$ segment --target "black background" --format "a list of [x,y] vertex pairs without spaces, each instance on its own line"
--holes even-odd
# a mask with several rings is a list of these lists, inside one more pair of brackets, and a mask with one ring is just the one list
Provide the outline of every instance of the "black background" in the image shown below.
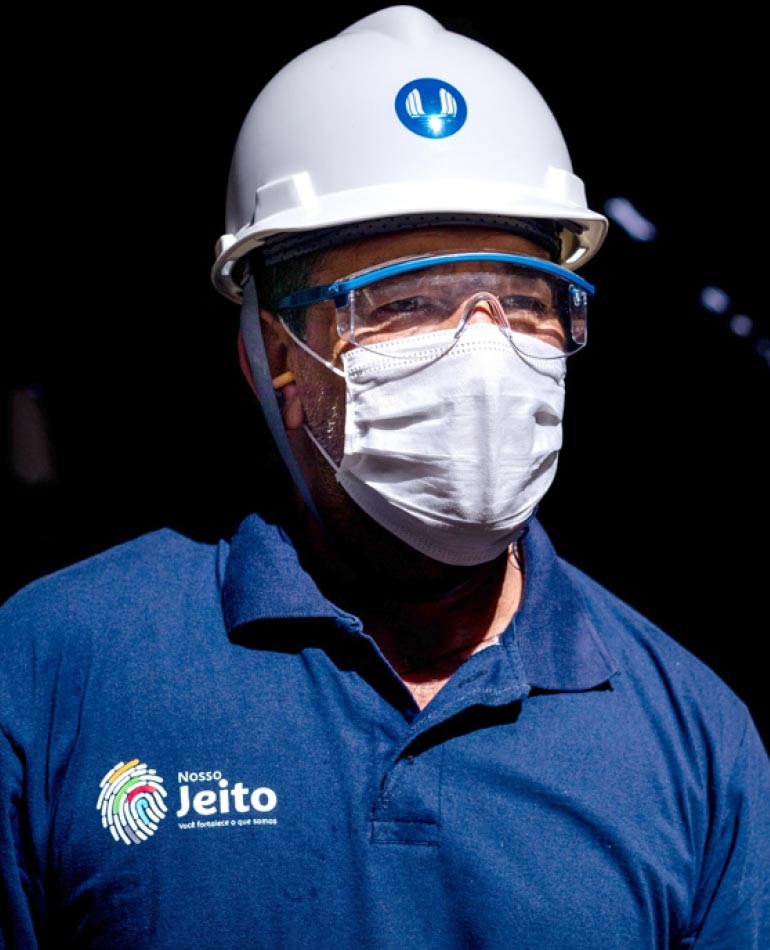
[[[68,10],[18,24],[12,39],[23,67],[12,79],[6,112],[8,255],[2,365],[6,388],[40,382],[56,454],[59,480],[52,486],[23,486],[7,472],[3,482],[3,597],[40,574],[164,524],[204,539],[227,534],[250,509],[262,507],[270,482],[261,417],[236,367],[237,307],[217,295],[208,281],[216,241],[224,228],[224,197],[231,152],[243,117],[264,82],[293,56],[382,5],[363,3],[309,8],[224,5],[171,15],[150,7],[115,8],[107,19]],[[667,8],[579,13],[478,3],[424,5],[445,25],[475,37],[513,60],[542,92],[559,121],[593,209],[615,196],[627,197],[659,230],[655,241],[640,244],[615,223],[600,255],[581,272],[597,286],[589,348],[570,362],[564,449],[556,482],[540,507],[541,518],[562,554],[633,605],[712,666],[748,703],[767,742],[769,733],[766,667],[769,508],[767,443],[770,367],[760,351],[770,331],[767,307],[759,292],[765,278],[767,190],[763,29],[737,5],[729,17],[668,22]],[[732,298],[727,314],[711,314],[699,301],[705,285],[721,286]],[[748,314],[754,327],[747,338],[732,332],[730,316]],[[355,134],[355,116],[341,116],[337,137]]]

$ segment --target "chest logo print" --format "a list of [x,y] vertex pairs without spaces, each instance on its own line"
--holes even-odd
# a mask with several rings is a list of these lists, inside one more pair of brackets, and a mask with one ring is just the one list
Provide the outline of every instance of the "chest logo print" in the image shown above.
[[100,791],[96,807],[101,813],[103,827],[109,830],[116,841],[122,841],[127,845],[141,843],[153,835],[162,819],[166,816],[167,808],[164,800],[167,794],[162,779],[156,772],[138,759],[134,759],[127,762],[120,762],[109,771],[100,782]]

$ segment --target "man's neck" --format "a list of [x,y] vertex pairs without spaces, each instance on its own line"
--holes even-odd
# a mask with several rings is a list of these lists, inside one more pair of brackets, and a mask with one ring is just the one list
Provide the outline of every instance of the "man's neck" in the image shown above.
[[395,670],[410,690],[420,708],[424,708],[463,663],[473,654],[495,643],[508,625],[520,602],[523,588],[521,571],[515,559],[508,554],[478,570],[461,588],[443,598],[426,601],[405,601],[392,603],[385,609],[374,608],[361,614],[366,630],[375,640]]
[[336,558],[329,549],[318,548],[304,551],[308,568],[324,594],[339,606],[360,617],[366,633],[374,639],[393,668],[409,689],[420,708],[424,707],[472,654],[494,643],[508,625],[521,600],[523,585],[520,563],[510,550],[491,562],[471,568],[445,570],[443,584],[435,561],[426,566],[425,582],[414,581],[410,584],[389,580],[385,571],[360,570]]

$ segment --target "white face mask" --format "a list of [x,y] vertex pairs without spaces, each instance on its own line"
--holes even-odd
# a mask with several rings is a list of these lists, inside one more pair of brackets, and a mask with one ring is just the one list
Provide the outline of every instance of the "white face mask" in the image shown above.
[[477,565],[500,555],[516,538],[554,479],[562,436],[566,358],[553,358],[554,347],[540,342],[544,359],[520,355],[500,328],[489,324],[467,325],[456,343],[436,360],[437,344],[445,350],[448,331],[399,338],[367,349],[358,347],[343,354],[347,392],[344,455],[337,467],[310,432],[312,440],[335,469],[338,481],[362,509],[398,538],[429,557],[451,565]]

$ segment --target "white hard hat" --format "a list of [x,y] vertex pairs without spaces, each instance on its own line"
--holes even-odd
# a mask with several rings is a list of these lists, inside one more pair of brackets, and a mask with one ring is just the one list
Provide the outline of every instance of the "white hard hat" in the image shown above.
[[242,298],[235,262],[272,237],[406,215],[445,215],[500,219],[511,218],[552,220],[560,240],[559,263],[574,269],[594,255],[606,235],[607,218],[587,208],[583,182],[574,175],[565,141],[551,110],[529,79],[505,58],[479,42],[443,28],[433,17],[412,6],[393,6],[363,18],[334,37],[307,50],[283,67],[262,89],[243,122],[234,151],[228,185],[225,232],[218,241],[211,280],[219,291],[236,302]]

